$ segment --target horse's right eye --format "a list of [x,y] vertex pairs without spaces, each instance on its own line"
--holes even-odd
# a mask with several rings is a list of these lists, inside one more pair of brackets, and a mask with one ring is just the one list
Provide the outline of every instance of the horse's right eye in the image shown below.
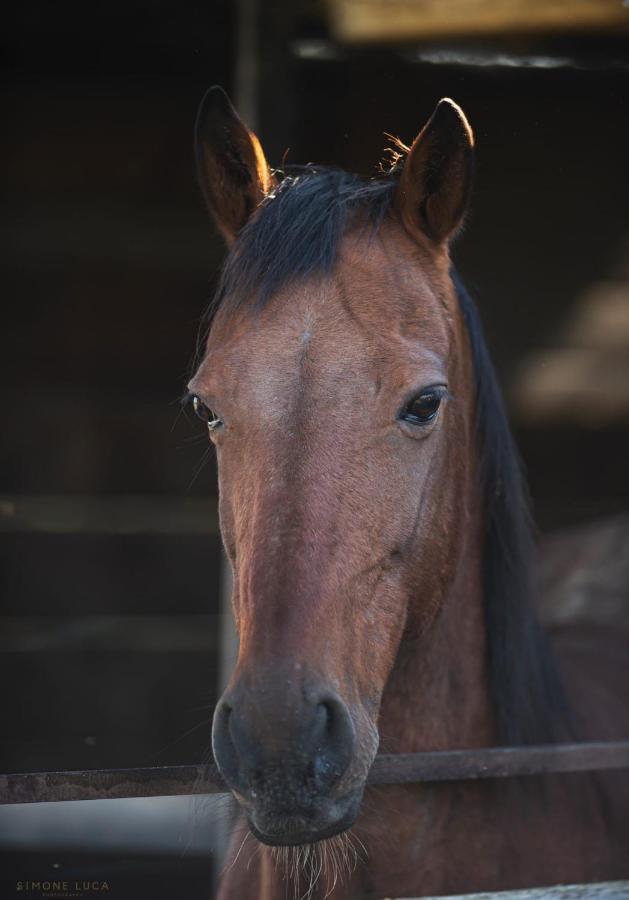
[[207,426],[209,430],[213,430],[222,424],[220,418],[196,395],[192,397],[192,402],[195,413]]

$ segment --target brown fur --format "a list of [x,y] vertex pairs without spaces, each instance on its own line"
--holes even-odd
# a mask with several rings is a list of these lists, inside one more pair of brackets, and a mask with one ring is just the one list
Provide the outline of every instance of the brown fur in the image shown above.
[[[240,640],[239,659],[231,684],[245,686],[258,739],[273,747],[280,761],[290,735],[285,721],[309,677],[331,685],[349,709],[357,737],[353,759],[336,790],[345,792],[362,785],[378,747],[392,753],[485,746],[495,743],[495,725],[487,688],[481,561],[484,523],[474,437],[474,376],[469,341],[449,273],[447,238],[461,219],[465,177],[455,152],[448,175],[450,187],[418,218],[416,197],[410,189],[396,197],[396,214],[385,221],[366,252],[359,228],[347,233],[333,278],[309,281],[278,293],[259,313],[218,309],[202,364],[189,386],[225,423],[214,438],[218,454],[221,528],[234,574],[234,609]],[[325,872],[322,848],[297,862],[295,849],[282,853],[257,843],[243,824],[237,828],[220,896],[224,900],[278,900],[290,895],[290,859],[297,894],[341,899],[465,892],[613,878],[629,875],[627,778],[617,774],[603,777],[565,776],[508,783],[412,785],[367,789],[352,834],[359,862],[333,885],[332,853],[352,861],[355,852],[331,842]],[[564,633],[567,667],[583,719],[588,722],[590,705],[605,712],[605,736],[628,736],[626,653],[623,704],[613,707],[608,679],[620,676],[604,672],[605,634],[593,636],[589,673],[570,666],[570,642]],[[448,385],[449,395],[434,425],[421,434],[406,431],[394,417],[409,389],[439,382]],[[421,180],[421,147],[416,143],[406,166]],[[315,887],[310,884],[320,862],[322,871]]]

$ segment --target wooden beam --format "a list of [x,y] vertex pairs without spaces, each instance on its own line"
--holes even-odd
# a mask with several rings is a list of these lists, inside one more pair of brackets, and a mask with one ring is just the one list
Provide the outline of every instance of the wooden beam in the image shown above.
[[223,625],[220,614],[138,615],[92,614],[88,615],[62,615],[0,616],[0,653],[40,653],[61,652],[65,654],[146,652],[151,653],[217,653]]
[[81,533],[104,534],[218,535],[218,518],[215,497],[167,497],[156,495],[73,496],[69,495],[0,495],[0,532],[34,532],[54,534],[77,534]]
[[337,40],[348,43],[402,41],[442,38],[529,33],[542,33],[558,35],[587,31],[629,31],[629,6],[617,0],[327,0],[332,33]]
[[[629,896],[629,881],[616,881],[585,884],[559,885],[540,888],[510,891],[492,892],[461,895],[453,895],[438,898],[438,900],[545,900],[586,900],[627,900]],[[422,897],[415,900],[437,900],[433,897]],[[400,898],[400,900],[412,900],[412,898]]]

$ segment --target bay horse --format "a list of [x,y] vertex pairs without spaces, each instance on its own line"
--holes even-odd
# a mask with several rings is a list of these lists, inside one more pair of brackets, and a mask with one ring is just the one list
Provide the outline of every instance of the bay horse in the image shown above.
[[[197,173],[209,210],[229,246],[201,362],[187,387],[218,454],[220,530],[233,572],[233,606],[240,646],[235,672],[214,713],[212,740],[214,757],[241,810],[220,890],[221,900],[284,899],[293,880],[297,897],[373,898],[444,894],[613,878],[629,874],[629,795],[626,777],[572,775],[504,781],[366,787],[367,775],[379,747],[390,753],[551,742],[566,738],[629,737],[629,666],[619,630],[606,637],[564,629],[552,646],[534,611],[534,551],[525,485],[476,309],[451,263],[449,247],[466,211],[472,177],[474,137],[463,111],[444,98],[410,147],[396,142],[388,169],[369,181],[336,169],[309,165],[281,174],[270,169],[257,137],[246,128],[221,88],[212,88],[201,103],[196,126]],[[612,671],[614,641],[624,672]]]

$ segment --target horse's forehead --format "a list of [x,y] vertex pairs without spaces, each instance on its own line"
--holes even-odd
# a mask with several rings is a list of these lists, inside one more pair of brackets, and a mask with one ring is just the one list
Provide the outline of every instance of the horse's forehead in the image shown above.
[[227,318],[210,336],[206,361],[208,365],[219,366],[242,378],[261,376],[261,372],[273,370],[284,374],[312,372],[317,363],[325,367],[326,371],[365,359],[373,352],[376,342],[371,334],[356,321],[339,295],[338,285],[332,281],[314,281],[287,289],[270,301],[266,308],[258,312],[249,310]]
[[207,365],[224,367],[243,378],[248,376],[256,378],[271,369],[313,377],[332,377],[349,369],[358,375],[372,366],[375,360],[394,365],[426,356],[447,357],[449,327],[445,317],[434,302],[418,305],[409,304],[392,285],[381,284],[377,290],[386,293],[386,305],[369,303],[374,286],[358,277],[350,290],[343,278],[316,280],[284,292],[259,313],[249,311],[228,320],[212,335],[208,347]]
[[282,359],[296,352],[301,359],[307,353],[334,358],[335,356],[364,358],[367,350],[380,354],[385,347],[395,357],[395,344],[403,351],[405,341],[415,341],[433,352],[447,354],[451,330],[452,306],[447,297],[452,293],[449,275],[429,257],[402,245],[401,253],[398,241],[371,236],[362,239],[360,234],[347,236],[342,242],[336,267],[331,275],[316,275],[302,282],[289,283],[258,312],[248,308],[219,318],[208,345],[211,354],[245,356],[250,359],[252,353],[278,355]]
[[432,351],[446,353],[451,333],[451,322],[457,306],[451,302],[454,295],[448,269],[447,258],[427,251],[399,233],[399,229],[383,230],[363,237],[360,231],[347,236],[342,243],[336,274],[344,305],[372,338],[387,342],[400,336],[422,343]]
[[324,385],[346,377],[355,383],[390,374],[394,381],[420,377],[423,369],[432,375],[444,368],[451,353],[453,307],[446,297],[450,281],[429,256],[391,235],[366,237],[356,234],[343,240],[334,272],[287,285],[260,310],[249,307],[219,310],[208,344],[208,353],[201,370],[220,375],[225,387],[257,393],[263,385],[283,395],[306,383]]

